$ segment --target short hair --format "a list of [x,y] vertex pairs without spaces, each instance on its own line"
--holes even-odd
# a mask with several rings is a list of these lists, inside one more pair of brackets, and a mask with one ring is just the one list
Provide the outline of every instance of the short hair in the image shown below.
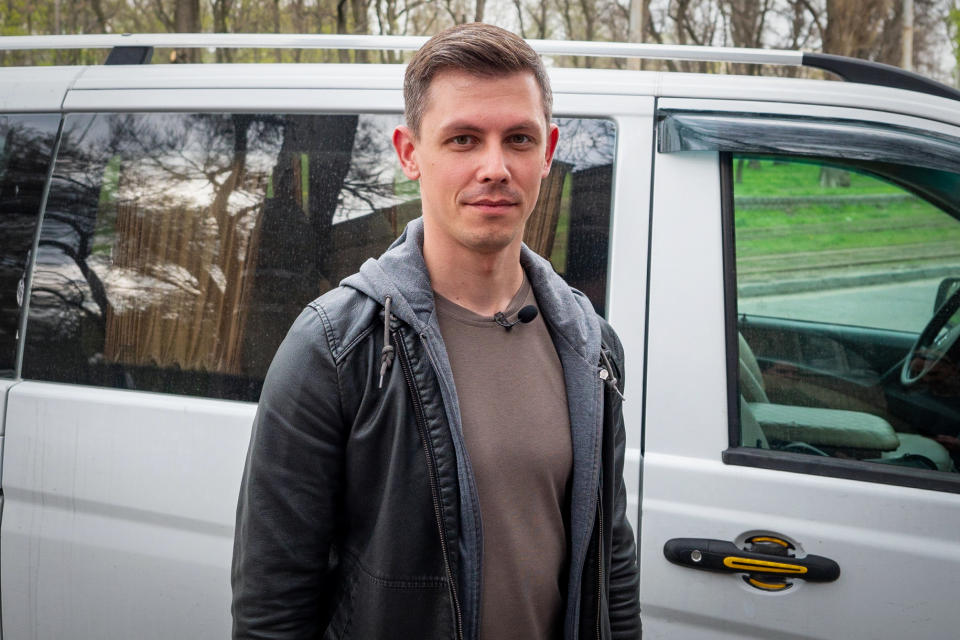
[[419,136],[421,122],[426,106],[430,85],[437,73],[448,70],[457,70],[481,77],[491,77],[523,72],[531,72],[539,86],[546,124],[550,124],[552,108],[552,93],[547,75],[540,56],[520,37],[502,28],[483,23],[470,23],[450,27],[434,35],[416,52],[406,69],[404,83],[405,120],[414,135]]

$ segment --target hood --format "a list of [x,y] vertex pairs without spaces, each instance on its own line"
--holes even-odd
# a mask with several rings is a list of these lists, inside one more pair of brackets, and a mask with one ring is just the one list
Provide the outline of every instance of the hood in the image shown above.
[[[419,333],[432,326],[439,335],[439,328],[436,324],[433,294],[422,251],[423,237],[423,222],[421,217],[409,222],[403,232],[380,258],[367,260],[357,273],[344,279],[340,284],[358,290],[382,305],[388,296],[392,299],[391,313]],[[551,263],[523,245],[520,261],[529,279],[539,306],[552,331],[587,362],[598,363],[600,351],[600,325],[591,303],[585,295],[569,287],[554,271]]]
[[344,279],[340,284],[358,290],[382,305],[388,296],[392,299],[391,314],[421,333],[431,323],[434,307],[433,293],[422,252],[423,232],[422,220],[418,218],[408,223],[403,232],[379,258],[366,260],[358,272]]

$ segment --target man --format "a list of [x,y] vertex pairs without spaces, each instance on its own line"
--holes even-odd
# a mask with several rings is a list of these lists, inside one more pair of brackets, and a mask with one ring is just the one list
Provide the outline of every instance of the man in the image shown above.
[[396,129],[393,140],[405,175],[420,182],[423,213],[382,256],[309,305],[290,330],[267,375],[255,423],[239,502],[233,573],[235,638],[483,639],[634,638],[639,636],[638,581],[633,536],[625,516],[626,497],[622,477],[624,438],[618,382],[622,354],[620,342],[582,294],[570,289],[544,260],[522,245],[522,234],[552,160],[559,132],[550,119],[552,96],[541,60],[520,38],[493,26],[474,24],[452,28],[433,37],[408,64],[404,87],[407,124]]

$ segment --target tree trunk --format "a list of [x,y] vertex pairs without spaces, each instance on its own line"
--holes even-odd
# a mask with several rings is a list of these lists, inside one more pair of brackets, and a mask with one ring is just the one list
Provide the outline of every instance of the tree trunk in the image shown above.
[[[214,32],[219,33],[228,33],[229,31],[227,19],[232,7],[232,0],[214,0],[212,4],[214,27]],[[217,62],[232,62],[233,58],[232,49],[218,48],[216,51],[216,58]]]
[[[201,31],[200,24],[200,4],[199,0],[176,0],[174,10],[174,27],[176,33],[197,33]],[[198,52],[196,49],[179,49],[174,52],[174,62],[197,62]]]
[[476,0],[475,12],[474,17],[474,22],[483,22],[485,9],[486,0]]
[[[349,33],[347,23],[347,0],[338,0],[336,7],[336,33],[341,34]],[[342,50],[338,50],[338,58],[341,63],[346,63],[350,62],[349,56],[349,52],[341,49]]]
[[[351,0],[351,5],[353,20],[353,32],[359,34],[365,34],[369,33],[368,11],[369,7],[368,0]],[[359,50],[355,52],[355,62],[368,62],[368,52],[364,50]]]
[[826,166],[822,166],[820,170],[819,182],[821,187],[828,188],[843,188],[850,187],[851,181],[849,172],[845,170]]

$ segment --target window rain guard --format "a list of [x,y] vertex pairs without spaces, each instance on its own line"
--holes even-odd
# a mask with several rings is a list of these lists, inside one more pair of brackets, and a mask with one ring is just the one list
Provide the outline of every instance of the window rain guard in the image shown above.
[[658,152],[665,153],[688,151],[717,151],[827,157],[839,159],[875,161],[960,173],[960,138],[932,134],[925,131],[876,123],[867,124],[846,120],[756,115],[733,115],[725,113],[668,111],[660,110],[658,127]]

